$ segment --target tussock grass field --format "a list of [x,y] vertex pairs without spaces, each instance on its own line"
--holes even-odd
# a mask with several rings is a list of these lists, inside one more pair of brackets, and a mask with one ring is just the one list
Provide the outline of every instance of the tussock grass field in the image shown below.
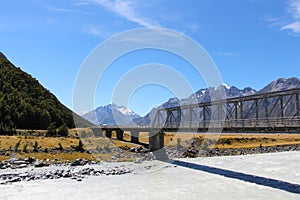
[[[23,158],[33,157],[40,160],[55,160],[63,162],[76,160],[78,158],[83,158],[89,160],[102,160],[109,161],[117,153],[113,150],[117,148],[129,149],[133,147],[139,147],[139,145],[123,141],[101,137],[99,138],[95,138],[92,133],[89,129],[80,129],[80,131],[76,130],[70,130],[69,137],[53,137],[37,136],[41,134],[29,132],[22,131],[18,136],[0,136],[0,160],[5,160],[9,159],[13,157],[18,158],[22,157]],[[74,147],[78,145],[81,139],[85,152],[75,152]],[[117,161],[132,161],[135,159],[129,158],[121,158]],[[123,151],[123,156],[129,154],[132,152]],[[81,133],[83,137],[78,137]],[[35,148],[38,151],[34,151]],[[89,152],[93,151],[93,153]],[[130,133],[129,138],[130,140]]]
[[74,138],[54,137],[34,136],[0,136],[0,149],[6,149],[4,150],[13,149],[20,140],[20,144],[19,149],[22,149],[26,144],[28,150],[33,150],[34,145],[36,141],[38,145],[38,147],[45,148],[53,148],[58,147],[59,143],[64,147],[69,147],[78,143],[78,139]]
[[219,135],[215,134],[202,134],[180,133],[165,133],[165,146],[174,146],[178,144],[178,141],[180,141],[182,145],[186,145],[186,146],[190,145],[189,140],[190,142],[193,138],[197,138],[203,141],[205,137],[209,140],[215,140],[215,148],[223,149],[230,148],[251,148],[261,146],[268,146],[287,145],[291,145],[300,144],[300,134],[260,134],[262,133],[249,134],[245,133],[241,134],[223,134]]
[[[20,132],[19,136],[0,136],[0,160],[6,160],[12,157],[21,157],[25,158],[29,157],[33,157],[40,160],[58,160],[63,162],[68,161],[73,161],[78,158],[84,158],[90,160],[101,160],[110,161],[116,153],[115,149],[118,148],[123,149],[121,154],[125,156],[117,161],[132,161],[135,159],[129,156],[126,159],[126,155],[131,155],[133,153],[125,150],[132,148],[136,148],[141,145],[130,143],[130,132],[124,132],[124,141],[120,141],[116,139],[116,133],[112,131],[112,138],[99,137],[95,137],[90,129],[71,129],[69,132],[70,137],[47,137],[34,133],[23,130]],[[242,148],[253,148],[261,146],[294,145],[300,145],[300,134],[237,134],[223,134],[219,135],[215,134],[183,133],[165,133],[164,140],[165,147],[170,147],[179,145],[188,147],[192,145],[192,141],[196,140],[202,142],[206,139],[210,141],[211,147],[220,149],[233,148],[237,149]],[[139,141],[148,145],[149,140],[147,131],[139,134]],[[74,146],[78,145],[81,139],[85,152],[78,152],[74,151]],[[34,151],[34,149],[38,149],[38,151]],[[59,151],[58,149],[64,149]]]

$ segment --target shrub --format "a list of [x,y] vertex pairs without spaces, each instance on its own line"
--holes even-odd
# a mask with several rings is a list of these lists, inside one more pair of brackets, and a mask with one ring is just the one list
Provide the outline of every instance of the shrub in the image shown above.
[[57,131],[57,135],[65,137],[67,137],[69,133],[68,130],[68,126],[67,128],[66,124],[64,124],[60,126]]
[[16,153],[19,152],[19,148],[21,141],[20,139],[15,145],[14,149],[14,153],[15,151]]
[[23,150],[21,150],[25,153],[28,153],[27,145],[28,146],[26,143],[23,147]]
[[98,145],[97,144],[96,150],[98,153],[102,151],[102,148]]
[[80,131],[82,132],[79,132],[79,137],[83,139],[86,138],[90,137],[89,136],[89,134],[84,131]]
[[205,139],[201,146],[202,149],[206,151],[210,150],[209,149],[209,145],[210,146],[208,141],[206,140]]
[[71,146],[74,150],[80,152],[84,152],[84,146],[81,140],[79,139],[78,145],[76,146]]
[[224,144],[231,145],[231,139],[227,138],[226,138],[222,140],[221,143],[221,144],[226,145]]
[[177,138],[177,149],[178,149],[182,147],[181,142],[182,142],[181,138]]
[[33,146],[33,152],[38,152],[38,142],[36,140]]
[[57,134],[56,129],[56,124],[57,123],[53,122],[52,123],[51,122],[49,126],[48,126],[46,135],[47,137],[51,137],[56,136],[56,132]]
[[181,146],[181,138],[177,138],[177,146]]
[[58,150],[63,151],[64,149],[61,144],[60,142],[58,145]]

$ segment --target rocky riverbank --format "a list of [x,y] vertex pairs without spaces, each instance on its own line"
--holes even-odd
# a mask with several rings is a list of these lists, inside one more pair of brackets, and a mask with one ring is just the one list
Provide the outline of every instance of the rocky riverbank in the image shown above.
[[[122,175],[130,173],[134,173],[141,169],[148,170],[156,166],[150,162],[156,160],[155,153],[149,151],[149,150],[139,147],[137,148],[131,148],[127,150],[134,153],[135,159],[130,165],[119,162],[114,162],[123,157],[122,154],[118,153],[114,156],[113,162],[109,162],[105,165],[101,162],[91,161],[79,158],[72,162],[63,162],[56,160],[39,160],[32,158],[12,158],[8,160],[0,162],[0,184],[6,184],[23,181],[29,181],[36,180],[68,178],[73,180],[80,181],[90,176],[99,176]],[[198,147],[185,147],[179,146],[166,148],[165,152],[170,159],[182,158],[186,158],[224,156],[231,156],[251,154],[271,153],[289,151],[300,151],[300,145],[281,145],[266,147],[261,146],[254,148],[241,148],[237,149],[233,148],[223,149],[214,148],[206,151]],[[151,163],[144,166],[145,162]]]
[[23,181],[54,179],[68,178],[77,181],[81,181],[86,178],[90,176],[102,176],[119,175],[123,175],[131,173],[139,173],[139,171],[149,170],[155,166],[155,164],[146,164],[142,165],[135,163],[114,163],[98,162],[90,161],[83,159],[78,159],[73,162],[69,164],[53,164],[49,165],[46,161],[41,161],[35,160],[31,158],[27,159],[17,159],[13,158],[11,159],[0,163],[1,168],[0,173],[0,184],[8,184]]
[[253,148],[230,148],[222,149],[216,148],[204,150],[200,148],[194,147],[187,147],[189,148],[181,147],[177,147],[167,148],[166,152],[167,152],[168,156],[172,158],[179,158],[177,157],[183,158],[189,157],[191,158],[200,157],[204,157],[225,156],[231,156],[242,155],[253,154],[272,153],[279,152],[296,151],[300,151],[300,145],[279,145],[275,146],[261,146]]
[[63,169],[47,170],[39,171],[31,170],[27,170],[24,172],[20,172],[4,173],[0,175],[0,184],[5,184],[23,181],[39,180],[41,179],[45,180],[46,179],[52,179],[69,178],[77,181],[81,181],[89,176],[99,176],[106,175],[104,176],[115,175],[121,175],[129,173],[131,173],[131,170],[129,169],[124,168],[120,167],[116,167],[112,169],[108,169],[104,170],[105,169],[98,170],[92,167],[87,167],[82,169],[70,168],[66,168],[64,167]]

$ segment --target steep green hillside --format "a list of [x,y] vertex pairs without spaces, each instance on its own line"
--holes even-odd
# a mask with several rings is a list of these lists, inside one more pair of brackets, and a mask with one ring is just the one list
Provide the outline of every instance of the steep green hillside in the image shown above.
[[[0,133],[6,132],[10,132],[14,129],[47,129],[50,124],[54,122],[56,127],[58,127],[64,124],[71,128],[75,127],[72,111],[60,103],[56,97],[47,90],[34,78],[30,75],[24,72],[19,68],[15,67],[11,62],[7,60],[5,56],[0,51]],[[88,125],[85,120],[78,118],[77,123],[81,125]]]

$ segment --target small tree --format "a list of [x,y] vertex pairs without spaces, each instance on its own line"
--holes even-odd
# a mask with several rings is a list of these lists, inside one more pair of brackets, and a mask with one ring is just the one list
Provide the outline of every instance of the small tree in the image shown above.
[[38,142],[36,140],[33,146],[33,152],[38,152]]
[[68,126],[67,128],[66,124],[61,125],[58,129],[57,132],[57,134],[60,136],[67,137],[69,133],[68,132]]
[[19,152],[19,148],[21,141],[20,139],[15,145],[14,150],[15,153]]
[[72,148],[76,151],[80,152],[84,152],[84,146],[81,140],[79,139],[78,145],[76,146],[72,146]]
[[61,151],[65,150],[64,149],[61,144],[60,142],[58,145],[58,149]]
[[28,153],[27,145],[28,146],[26,143],[23,147],[23,151],[24,153]]
[[47,131],[46,136],[51,137],[56,135],[56,124],[57,123],[53,122],[51,123],[50,123],[47,129]]
[[177,149],[180,149],[182,147],[181,144],[181,138],[177,138]]
[[78,151],[83,152],[84,152],[84,147],[83,149],[84,146],[81,139],[80,141],[79,139],[78,150]]

